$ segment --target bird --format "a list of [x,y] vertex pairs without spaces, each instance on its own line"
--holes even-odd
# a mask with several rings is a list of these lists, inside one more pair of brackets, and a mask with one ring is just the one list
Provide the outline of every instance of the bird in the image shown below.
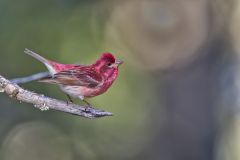
[[102,94],[106,92],[111,86],[115,80],[118,76],[119,70],[119,66],[124,62],[120,60],[116,60],[114,56],[110,52],[106,52],[101,55],[94,63],[89,65],[73,64],[64,64],[49,60],[30,50],[26,48],[24,51],[26,54],[31,56],[44,64],[48,70],[51,75],[43,78],[37,81],[41,82],[59,85],[61,90],[66,94],[69,100],[73,103],[72,97],[80,99],[87,104],[87,108],[93,106],[85,100],[88,98],[91,98]]

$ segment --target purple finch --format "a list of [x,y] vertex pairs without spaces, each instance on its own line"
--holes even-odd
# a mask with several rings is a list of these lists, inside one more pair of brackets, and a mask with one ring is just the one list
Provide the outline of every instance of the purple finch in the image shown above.
[[89,105],[91,105],[84,99],[99,95],[107,91],[117,77],[118,75],[118,69],[119,65],[123,63],[123,61],[117,60],[115,58],[112,54],[107,52],[102,54],[102,56],[94,63],[90,65],[63,64],[46,59],[30,50],[25,48],[25,53],[35,58],[44,64],[50,72],[51,76],[44,78],[38,81],[48,83],[57,84],[60,86],[61,90],[67,94],[71,101],[71,97],[78,97]]

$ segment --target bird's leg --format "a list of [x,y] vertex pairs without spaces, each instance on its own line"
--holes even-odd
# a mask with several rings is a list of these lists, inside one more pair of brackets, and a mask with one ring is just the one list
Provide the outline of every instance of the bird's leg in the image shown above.
[[67,94],[66,94],[68,99],[67,102],[67,104],[72,103],[73,103],[73,100],[71,96]]
[[92,105],[84,99],[86,97],[82,96],[79,96],[80,99],[86,104],[88,105],[86,106],[85,107],[85,111],[88,111],[89,108],[92,108]]
[[90,107],[92,106],[92,105],[84,99],[83,98],[83,102],[85,102],[89,108]]
[[92,105],[84,99],[81,100],[88,105],[85,107],[85,111],[88,111],[88,109],[92,108]]

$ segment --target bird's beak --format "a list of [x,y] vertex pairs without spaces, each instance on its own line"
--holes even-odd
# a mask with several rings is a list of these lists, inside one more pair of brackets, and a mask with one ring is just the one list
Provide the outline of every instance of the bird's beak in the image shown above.
[[113,67],[117,67],[122,64],[123,64],[123,61],[119,60],[116,60],[114,64],[113,63]]

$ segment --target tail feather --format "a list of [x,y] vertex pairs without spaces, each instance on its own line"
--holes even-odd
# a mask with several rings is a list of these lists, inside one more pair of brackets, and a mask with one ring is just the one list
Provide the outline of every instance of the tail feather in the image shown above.
[[33,57],[41,62],[45,64],[46,63],[48,63],[48,60],[36,53],[26,48],[25,48],[24,52],[29,55]]
[[56,73],[56,70],[54,68],[50,63],[51,62],[38,54],[26,48],[25,48],[24,52],[29,55],[33,57],[41,62],[46,66],[50,73],[52,75]]

